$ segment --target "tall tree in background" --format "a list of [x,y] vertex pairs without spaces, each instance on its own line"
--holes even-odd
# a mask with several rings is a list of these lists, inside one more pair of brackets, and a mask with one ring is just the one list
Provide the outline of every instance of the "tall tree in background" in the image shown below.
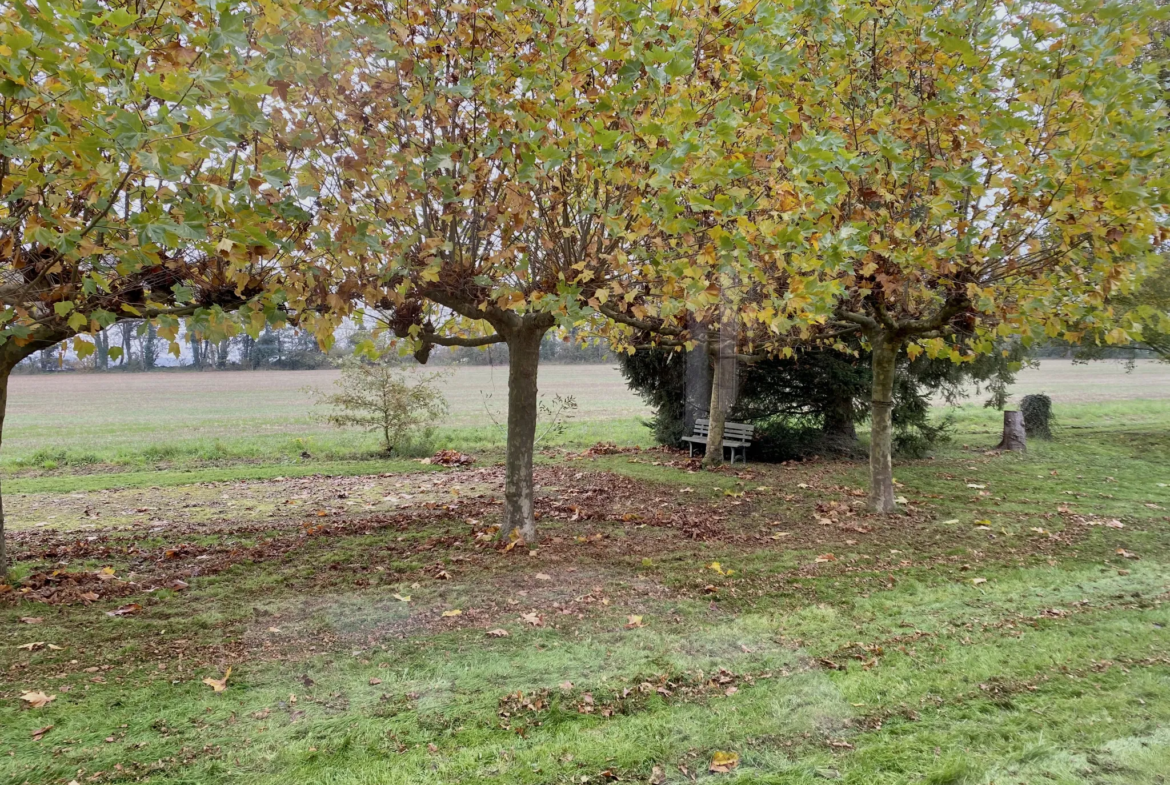
[[377,307],[383,325],[418,348],[417,357],[424,362],[431,346],[509,346],[509,380],[505,504],[501,531],[531,543],[536,539],[532,469],[538,400],[537,375],[542,337],[555,326],[572,327],[601,314],[624,319],[629,252],[652,228],[636,208],[648,195],[654,140],[637,132],[643,116],[653,116],[668,94],[662,84],[691,53],[670,51],[670,36],[639,37],[639,30],[608,6],[534,0],[476,6],[398,0],[377,8],[367,6],[344,27],[321,32],[322,56],[336,78],[313,121],[323,138],[337,145],[316,176],[333,184],[341,215],[349,217],[344,253],[361,271],[363,300]]
[[[286,27],[299,25],[292,4],[258,0],[229,4],[164,0],[102,3],[64,2],[7,5],[0,15],[0,117],[6,132],[0,152],[0,430],[10,370],[23,358],[68,340],[79,357],[95,351],[87,336],[124,319],[146,319],[161,338],[174,343],[184,316],[199,333],[214,336],[227,329],[226,311],[245,307],[252,329],[314,304],[328,284],[328,270],[313,263],[307,243],[313,222],[313,192],[294,181],[298,129],[263,110],[270,79],[289,85],[303,67],[285,63]],[[5,564],[0,510],[0,569]]]

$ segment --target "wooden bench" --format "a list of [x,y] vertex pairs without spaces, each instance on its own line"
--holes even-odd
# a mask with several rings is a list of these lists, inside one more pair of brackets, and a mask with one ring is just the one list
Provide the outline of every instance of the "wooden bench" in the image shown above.
[[[731,450],[731,463],[735,464],[736,450],[740,451],[741,461],[746,465],[746,450],[750,446],[754,431],[754,426],[746,423],[725,422],[722,446]],[[693,435],[683,437],[683,441],[688,442],[689,454],[693,457],[694,444],[707,445],[710,425],[709,418],[696,419]]]

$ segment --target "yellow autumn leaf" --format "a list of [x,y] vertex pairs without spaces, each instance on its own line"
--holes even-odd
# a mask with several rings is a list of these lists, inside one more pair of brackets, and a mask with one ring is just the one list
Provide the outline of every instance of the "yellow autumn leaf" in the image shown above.
[[737,767],[739,762],[739,754],[735,752],[715,751],[712,755],[709,772],[714,773],[729,773]]
[[231,673],[232,669],[229,665],[222,679],[205,678],[201,681],[212,688],[214,692],[218,693],[222,692],[226,689],[227,683]]

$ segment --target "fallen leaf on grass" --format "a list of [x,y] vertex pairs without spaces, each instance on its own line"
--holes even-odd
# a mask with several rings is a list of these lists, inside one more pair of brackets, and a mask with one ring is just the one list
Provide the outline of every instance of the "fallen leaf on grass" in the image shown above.
[[51,725],[47,725],[33,731],[31,736],[34,741],[38,741],[55,726]]
[[32,691],[24,693],[20,699],[29,704],[29,708],[43,708],[55,699],[56,695],[47,695],[42,691]]
[[376,686],[382,684],[382,679],[375,677],[371,677],[368,682],[370,686]]
[[838,560],[833,553],[828,553],[823,555],[815,557],[815,563],[823,563],[830,562]]
[[948,519],[950,520],[943,521],[942,524],[945,525],[952,525],[960,523],[960,519]]
[[1137,560],[1141,558],[1136,554],[1128,551],[1122,548],[1120,548],[1115,552],[1123,558]]
[[120,617],[138,613],[143,607],[137,603],[129,603],[118,608],[113,611],[106,612],[106,615],[112,617]]
[[714,561],[706,567],[706,568],[724,576],[730,576],[734,574],[734,570],[724,570],[718,561]]
[[536,573],[535,578],[542,581],[550,581],[553,579],[550,575],[543,573]]
[[31,642],[26,644],[20,645],[16,648],[23,650],[34,651],[44,646],[44,641],[38,641],[36,642]]
[[411,599],[411,595],[403,595],[396,593],[393,596],[397,601],[409,603]]
[[987,582],[986,578],[977,577],[971,579],[972,585],[979,585]]
[[21,617],[20,621],[23,623],[32,625],[35,624],[41,624],[43,621],[43,617]]
[[509,633],[504,629],[499,628],[486,631],[487,636],[497,638],[508,637]]
[[714,751],[709,768],[709,772],[714,773],[729,773],[737,767],[739,762],[739,754],[734,752]]
[[535,612],[525,613],[520,616],[521,620],[535,627],[538,626],[542,626],[542,619],[539,614]]
[[227,683],[231,673],[232,668],[229,666],[226,670],[223,678],[221,679],[204,678],[201,682],[209,686],[217,693],[222,692],[226,689]]
[[632,615],[628,615],[628,622],[625,626],[628,628],[635,628],[644,627],[642,615]]
[[442,617],[455,617],[461,615],[462,611],[459,609],[454,609],[446,611],[442,612]]

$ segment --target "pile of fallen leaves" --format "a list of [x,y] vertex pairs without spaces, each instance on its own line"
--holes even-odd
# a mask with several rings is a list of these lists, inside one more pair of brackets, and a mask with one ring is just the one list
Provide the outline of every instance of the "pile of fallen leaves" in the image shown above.
[[521,691],[510,693],[500,698],[497,714],[502,728],[513,730],[522,735],[531,726],[541,726],[550,708],[558,704],[579,714],[611,717],[617,714],[631,714],[644,709],[652,697],[663,700],[690,702],[720,695],[730,696],[739,691],[739,685],[749,685],[758,680],[773,678],[773,673],[739,674],[721,668],[713,674],[692,673],[660,674],[644,678],[636,677],[629,680],[628,686],[603,693],[578,689],[570,682],[561,683],[558,690],[541,689],[527,694]]
[[599,442],[583,451],[582,455],[586,457],[593,457],[618,454],[631,450],[619,447],[616,443],[610,442]]
[[469,466],[473,465],[475,461],[474,457],[456,450],[448,449],[437,451],[432,457],[422,460],[422,464],[437,465],[448,467],[461,466]]
[[94,602],[104,597],[124,596],[135,591],[135,587],[117,578],[111,568],[93,572],[56,570],[34,573],[26,577],[10,591],[3,593],[17,601],[24,600],[44,602],[53,604],[86,603]]

